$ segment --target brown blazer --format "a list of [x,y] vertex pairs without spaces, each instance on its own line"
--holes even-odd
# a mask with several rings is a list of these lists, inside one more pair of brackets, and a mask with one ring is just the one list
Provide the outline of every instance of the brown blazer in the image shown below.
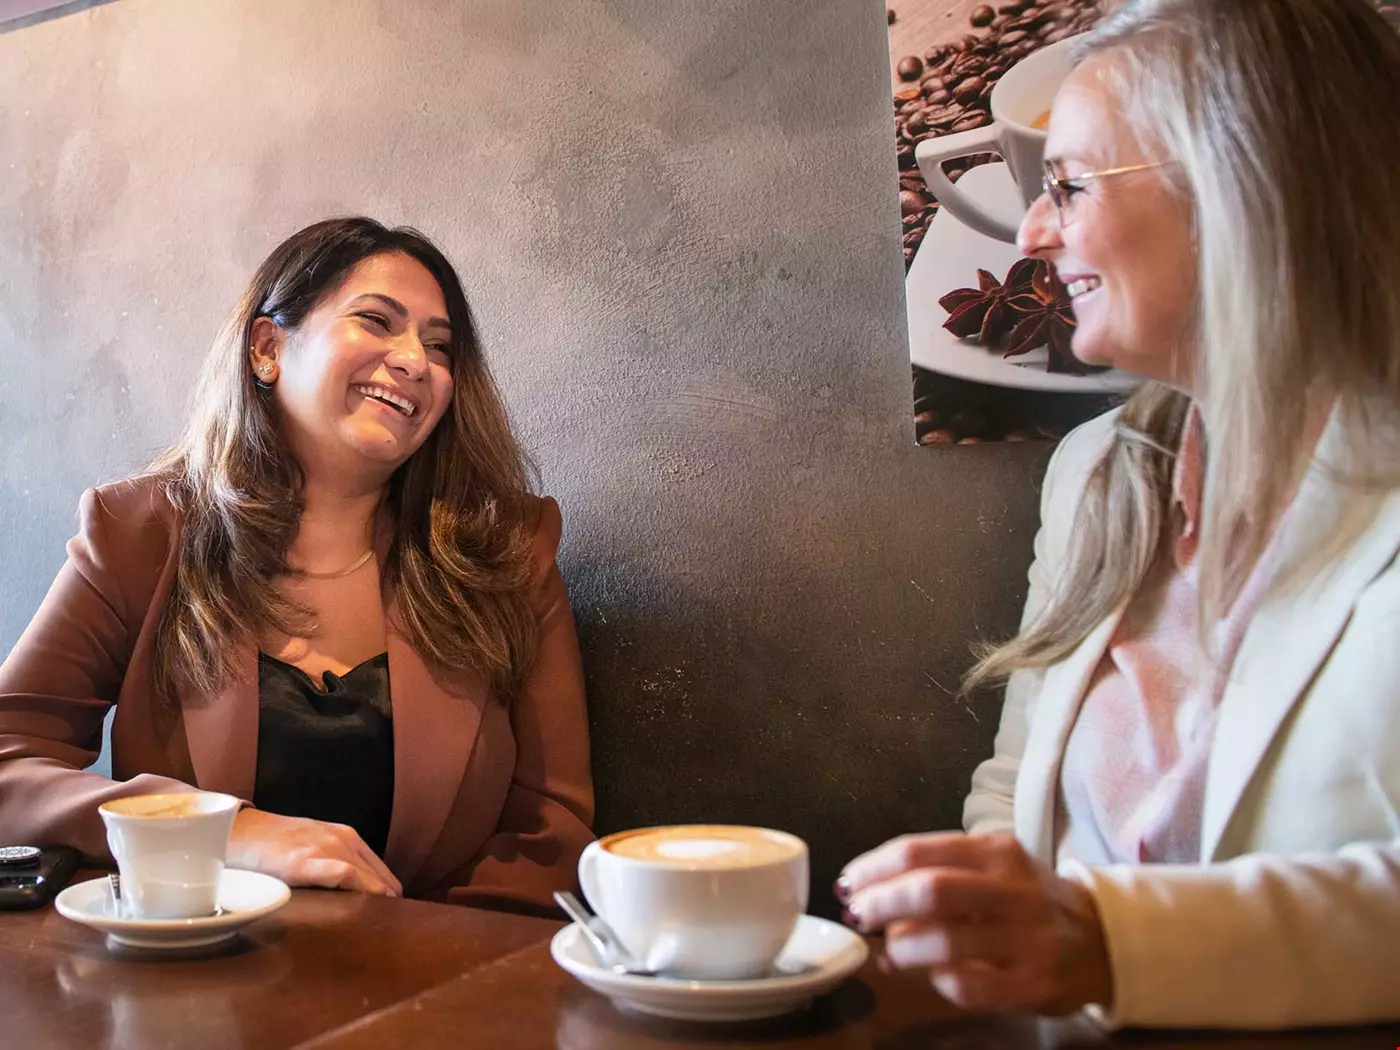
[[[218,695],[178,695],[178,706],[154,700],[151,673],[154,629],[172,588],[181,524],[179,516],[151,479],[139,478],[85,492],[80,505],[80,531],[67,545],[68,558],[26,632],[0,667],[0,843],[68,844],[110,863],[97,805],[110,798],[199,787],[252,800],[259,713],[256,648],[251,642],[239,649],[237,679]],[[396,629],[392,601],[386,610],[396,785],[384,860],[411,896],[514,909],[552,908],[551,891],[574,886],[577,858],[589,840],[593,806],[582,668],[574,625],[555,555],[563,526],[557,504],[547,497],[539,500],[533,595],[541,630],[539,654],[520,696],[508,706],[493,698],[482,678],[455,679],[449,692]],[[99,756],[104,715],[115,704],[111,741],[113,780],[84,770]]]

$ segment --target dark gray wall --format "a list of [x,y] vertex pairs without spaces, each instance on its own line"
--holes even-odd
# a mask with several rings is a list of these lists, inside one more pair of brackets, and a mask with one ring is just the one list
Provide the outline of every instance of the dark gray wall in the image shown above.
[[818,886],[843,858],[899,830],[955,825],[971,764],[988,749],[997,704],[966,705],[952,697],[972,636],[1009,629],[1019,606],[1045,448],[1018,444],[934,451],[913,446],[883,4],[875,0],[553,0],[122,0],[0,34],[0,537],[0,653],[18,636],[60,561],[81,489],[137,467],[174,434],[200,354],[255,263],[288,232],[330,213],[361,212],[426,229],[460,266],[520,429],[566,514],[563,560],[588,658],[601,828],[693,818],[777,823],[814,840]]

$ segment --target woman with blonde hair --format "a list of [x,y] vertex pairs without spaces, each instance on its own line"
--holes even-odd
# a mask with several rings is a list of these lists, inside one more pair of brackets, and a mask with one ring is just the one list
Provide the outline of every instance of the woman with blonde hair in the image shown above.
[[[188,428],[147,474],[86,492],[66,562],[30,626],[0,668],[0,826],[7,840],[72,845],[98,861],[111,860],[96,807],[105,800],[135,794],[204,789],[234,794],[246,804],[236,816],[227,859],[230,866],[262,870],[295,885],[325,886],[511,908],[547,909],[553,890],[570,886],[593,812],[582,674],[574,626],[555,558],[562,523],[555,501],[533,495],[458,277],[442,252],[415,230],[350,217],[317,223],[286,239],[260,266],[205,363]],[[112,780],[84,770],[98,757],[104,716],[112,706]]]
[[1046,147],[1045,193],[1030,207],[1019,236],[1023,253],[1052,262],[1074,301],[1078,358],[1130,370],[1148,381],[1120,410],[1086,424],[1063,442],[1048,468],[1022,631],[976,667],[969,684],[1010,675],[995,755],[977,769],[965,809],[966,832],[903,836],[850,862],[836,888],[859,927],[884,930],[889,964],[926,970],[939,993],[966,1007],[1064,1012],[1091,1005],[1116,1024],[1282,1028],[1400,1018],[1400,383],[1400,37],[1362,0],[1134,0],[1077,43],[1077,66],[1056,97]]

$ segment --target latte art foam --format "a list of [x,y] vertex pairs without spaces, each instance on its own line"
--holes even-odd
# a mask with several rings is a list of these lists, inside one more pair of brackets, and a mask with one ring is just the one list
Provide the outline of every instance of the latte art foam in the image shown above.
[[622,833],[605,838],[600,845],[608,852],[631,859],[672,864],[689,868],[715,869],[748,867],[789,860],[798,855],[802,847],[798,840],[759,828],[722,825],[693,825],[654,828]]

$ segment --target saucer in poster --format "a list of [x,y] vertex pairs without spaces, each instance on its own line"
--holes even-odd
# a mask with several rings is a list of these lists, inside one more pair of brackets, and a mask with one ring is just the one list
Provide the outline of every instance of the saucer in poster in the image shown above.
[[[985,269],[1001,278],[1021,257],[1015,246],[987,237],[967,227],[946,210],[940,208],[916,254],[906,280],[906,290],[911,363],[928,370],[977,383],[1034,390],[1096,394],[1130,392],[1141,381],[1123,372],[1111,371],[1081,376],[1046,371],[1048,350],[1042,347],[1015,358],[1004,358],[1000,351],[959,339],[942,327],[948,316],[937,301],[953,289],[976,286],[978,268]],[[986,208],[1013,222],[1020,211],[1020,194],[1005,165],[997,163],[973,167],[960,178],[958,185]]]
[[843,925],[804,914],[768,977],[737,980],[691,980],[661,976],[618,975],[597,963],[575,923],[561,929],[551,941],[551,956],[565,970],[621,1008],[667,1018],[699,1022],[747,1021],[776,1016],[801,1008],[816,997],[832,991],[865,962],[869,949],[863,938]]
[[252,922],[281,908],[290,898],[289,887],[279,879],[259,872],[225,868],[220,878],[217,893],[217,914],[197,918],[149,920],[119,916],[107,879],[101,878],[69,886],[54,899],[55,907],[64,917],[103,932],[117,945],[152,950],[182,950],[214,944],[231,937]]

